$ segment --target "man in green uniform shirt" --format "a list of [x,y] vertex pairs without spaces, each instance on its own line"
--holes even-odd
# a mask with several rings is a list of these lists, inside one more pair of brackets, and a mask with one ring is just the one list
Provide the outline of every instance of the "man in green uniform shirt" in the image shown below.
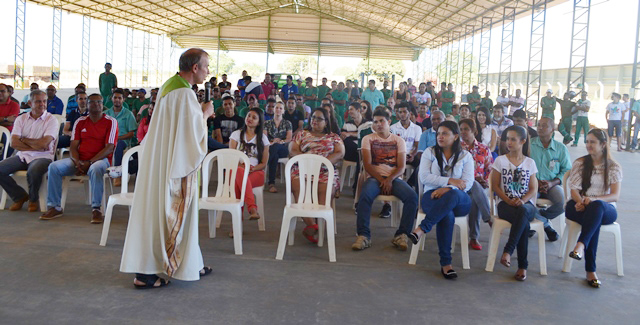
[[345,83],[342,82],[338,83],[338,84],[336,92],[332,92],[333,101],[335,106],[336,112],[336,113],[344,119],[344,115],[346,111],[346,106],[348,98],[348,94],[344,91]]
[[142,107],[142,106],[146,105],[150,103],[149,99],[146,98],[146,90],[142,88],[137,91],[137,97],[138,97],[133,103],[132,107],[130,107],[130,109],[134,115],[137,115],[140,111]]
[[389,84],[388,80],[384,80],[383,84],[383,88],[381,91],[383,94],[384,98],[384,102],[385,104],[390,97],[391,97],[392,93],[391,89],[388,89]]
[[100,92],[103,98],[103,103],[106,103],[111,97],[112,93],[112,89],[117,88],[117,78],[115,74],[111,73],[112,65],[109,63],[105,63],[105,72],[99,75],[99,86]]
[[318,98],[318,88],[314,87],[313,84],[313,78],[309,77],[305,79],[306,85],[304,89],[304,96],[305,104],[313,109],[317,108],[319,103]]
[[467,101],[469,105],[471,112],[475,112],[476,110],[476,105],[480,104],[482,100],[481,99],[481,95],[479,94],[479,90],[478,86],[473,86],[472,89],[472,93],[468,94],[467,97]]
[[332,89],[327,85],[327,78],[322,78],[322,85],[318,86],[317,89],[317,95],[318,101],[319,101],[326,97],[327,93]]
[[487,108],[490,112],[494,105],[492,100],[490,97],[490,91],[486,91],[485,93],[485,97],[481,99],[480,106]]
[[572,147],[577,147],[581,131],[583,131],[585,137],[584,142],[586,145],[586,137],[589,131],[589,127],[588,113],[590,109],[591,103],[587,98],[587,92],[582,90],[581,98],[577,103],[575,107],[576,121],[576,129],[574,139],[575,137]]
[[302,81],[303,80],[299,78],[297,81],[298,94],[304,94],[305,88],[306,88]]
[[555,120],[554,114],[556,107],[556,100],[553,96],[552,97],[553,93],[552,89],[548,89],[546,92],[546,96],[541,99],[542,117],[548,117],[552,120]]
[[570,134],[572,126],[572,111],[576,103],[571,100],[576,94],[572,91],[570,92],[566,92],[562,100],[557,98],[556,97],[556,101],[560,104],[561,108],[561,119],[560,124],[558,128],[559,132],[564,136],[563,142],[565,145],[572,141],[573,139]]

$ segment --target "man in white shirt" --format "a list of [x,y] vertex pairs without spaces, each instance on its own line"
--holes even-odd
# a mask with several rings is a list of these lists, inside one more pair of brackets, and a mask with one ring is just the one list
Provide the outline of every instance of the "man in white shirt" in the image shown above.
[[[17,117],[13,125],[11,136],[11,147],[17,150],[17,154],[0,162],[0,185],[8,194],[15,203],[8,210],[13,211],[20,210],[25,202],[29,201],[28,212],[34,212],[38,210],[39,191],[42,183],[43,176],[48,170],[49,165],[54,159],[55,141],[59,131],[59,125],[57,119],[47,111],[47,95],[44,91],[37,89],[30,93],[31,111]],[[11,174],[21,170],[27,170],[28,193],[16,183]]]
[[614,92],[611,96],[612,102],[607,105],[606,110],[606,117],[608,124],[609,146],[612,138],[615,136],[618,148],[617,151],[622,151],[621,145],[621,127],[622,113],[624,110],[624,104],[620,101],[621,97],[620,94]]
[[519,109],[523,109],[524,105],[525,98],[521,97],[521,91],[520,89],[516,89],[516,91],[515,96],[510,96],[509,99],[509,116],[512,116],[515,111]]
[[503,111],[505,116],[508,115],[509,111],[509,98],[507,94],[507,90],[506,89],[502,89],[501,91],[501,95],[497,97],[496,102],[496,104],[501,104],[503,108]]
[[421,156],[417,155],[419,141],[422,134],[422,128],[410,120],[409,103],[405,102],[396,105],[396,115],[399,121],[390,126],[390,132],[400,137],[405,141],[406,149],[406,164],[412,166],[414,170],[407,182],[411,186],[417,189],[417,174]]

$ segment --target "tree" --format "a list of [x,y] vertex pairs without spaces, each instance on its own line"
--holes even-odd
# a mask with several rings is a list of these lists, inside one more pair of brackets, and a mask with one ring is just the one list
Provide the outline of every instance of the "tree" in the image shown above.
[[217,67],[218,59],[217,54],[211,54],[209,57],[209,69],[212,74],[216,74],[216,70],[218,75],[227,74],[231,73],[233,68],[235,67],[235,63],[234,59],[225,53],[220,53],[219,60],[220,65],[218,69]]
[[352,66],[343,66],[336,68],[333,73],[333,75],[337,76],[341,76],[345,77],[345,80],[354,78],[355,75],[356,77],[356,72]]
[[397,77],[402,78],[405,74],[405,67],[402,61],[398,60],[374,59],[370,59],[368,62],[367,59],[363,59],[356,68],[356,74],[351,78],[360,78],[360,73],[363,73],[370,78],[373,77],[379,81],[384,81],[385,78],[391,78],[391,76],[395,74]]
[[265,66],[253,62],[251,63],[245,64],[241,66],[237,66],[234,70],[234,73],[240,75],[243,70],[247,70],[247,75],[252,77],[252,81],[262,81],[263,77],[265,73]]
[[296,55],[287,59],[282,63],[278,66],[282,73],[291,74],[296,74],[300,75],[303,79],[309,76],[315,76],[317,69],[317,61],[314,57],[308,56]]

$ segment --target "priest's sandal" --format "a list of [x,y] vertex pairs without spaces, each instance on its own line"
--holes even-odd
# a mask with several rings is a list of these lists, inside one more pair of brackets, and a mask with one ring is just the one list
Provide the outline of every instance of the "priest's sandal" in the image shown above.
[[139,285],[134,282],[134,285],[136,289],[151,289],[158,288],[166,286],[171,282],[169,281],[168,281],[155,275],[137,275],[135,279],[140,282],[144,282],[144,285]]
[[199,272],[199,273],[201,277],[206,276],[212,273],[212,268],[207,266],[203,267]]

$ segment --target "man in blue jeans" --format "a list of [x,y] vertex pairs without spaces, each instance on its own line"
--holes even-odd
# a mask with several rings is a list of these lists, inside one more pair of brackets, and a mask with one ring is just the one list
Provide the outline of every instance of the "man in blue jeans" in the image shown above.
[[411,230],[417,211],[418,197],[415,191],[404,181],[400,178],[404,173],[406,161],[406,148],[405,141],[400,137],[390,133],[390,113],[385,109],[375,109],[373,116],[373,133],[366,136],[362,139],[361,153],[365,172],[370,176],[363,183],[357,207],[357,237],[355,242],[352,246],[352,250],[362,250],[371,246],[371,236],[369,226],[372,204],[378,195],[392,195],[403,201],[403,209],[400,224],[391,243],[398,249],[404,252],[408,247],[408,239],[407,235]]
[[103,100],[100,94],[92,94],[88,100],[89,115],[81,117],[76,121],[72,133],[70,151],[71,157],[56,161],[49,165],[48,173],[48,194],[47,199],[48,211],[41,216],[40,220],[50,220],[63,216],[63,211],[61,207],[62,185],[63,176],[82,175],[88,175],[91,189],[91,200],[92,212],[91,223],[98,224],[103,222],[103,216],[100,210],[102,202],[103,188],[103,176],[107,169],[118,138],[118,125],[116,119],[103,113]]

